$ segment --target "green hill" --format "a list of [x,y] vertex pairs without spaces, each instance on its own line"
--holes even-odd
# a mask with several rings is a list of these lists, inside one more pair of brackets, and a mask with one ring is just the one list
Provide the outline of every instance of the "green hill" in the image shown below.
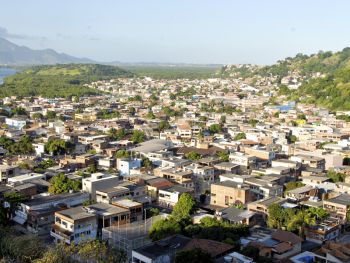
[[61,65],[54,65],[36,66],[29,68],[9,77],[5,78],[4,83],[0,88],[1,92],[1,97],[12,96],[36,96],[40,95],[46,97],[60,97],[79,96],[91,94],[97,94],[96,90],[85,87],[83,85],[94,81],[119,77],[132,77],[133,73],[127,71],[115,66],[111,66],[95,64],[63,64]]
[[339,69],[346,68],[350,68],[350,48],[344,48],[342,51],[334,53],[330,51],[321,51],[316,54],[306,55],[300,53],[293,57],[289,57],[283,60],[280,60],[275,64],[267,66],[258,66],[246,65],[229,67],[225,66],[221,70],[222,75],[226,76],[233,74],[244,79],[253,77],[257,75],[262,77],[273,76],[277,76],[281,78],[286,76],[292,72],[298,73],[302,76],[309,77],[316,72],[325,73],[332,73]]
[[[292,58],[291,57],[278,61],[276,64],[262,67],[249,65],[237,66],[227,66],[221,69],[222,76],[230,76],[239,77],[245,79],[252,79],[262,77],[275,77],[275,82],[280,85],[281,78],[288,76],[297,76],[304,81],[297,91],[287,91],[285,95],[289,94],[292,99],[301,100],[302,102],[315,103],[320,106],[324,106],[332,110],[350,110],[350,48],[344,48],[342,51],[333,53],[329,51],[325,52],[321,51],[316,54],[310,55],[298,54]],[[322,77],[317,77],[317,73],[321,73]]]

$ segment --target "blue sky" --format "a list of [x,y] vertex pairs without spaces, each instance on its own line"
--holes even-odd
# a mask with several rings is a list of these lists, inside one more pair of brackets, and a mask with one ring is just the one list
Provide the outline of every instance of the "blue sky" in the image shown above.
[[79,57],[87,57],[100,61],[196,63],[247,63],[268,64],[300,52],[309,54],[324,50],[340,50],[350,45],[350,1],[330,0],[204,0],[63,0],[56,1],[40,0],[29,1],[21,0],[3,0],[0,4],[0,37],[4,37],[13,42],[36,49],[50,48]]

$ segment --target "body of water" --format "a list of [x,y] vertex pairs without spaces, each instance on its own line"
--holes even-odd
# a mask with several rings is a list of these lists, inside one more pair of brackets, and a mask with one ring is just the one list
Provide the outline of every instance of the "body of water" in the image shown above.
[[0,66],[0,86],[3,82],[3,79],[8,76],[15,74],[17,71],[15,69],[9,68],[1,68]]

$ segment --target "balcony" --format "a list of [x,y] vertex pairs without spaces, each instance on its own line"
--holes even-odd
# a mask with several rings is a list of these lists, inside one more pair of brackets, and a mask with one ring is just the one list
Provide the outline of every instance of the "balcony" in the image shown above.
[[63,229],[60,227],[54,224],[53,223],[51,230],[50,235],[56,238],[61,240],[65,240],[66,243],[70,244],[70,242],[74,240],[74,238],[73,233],[67,230]]

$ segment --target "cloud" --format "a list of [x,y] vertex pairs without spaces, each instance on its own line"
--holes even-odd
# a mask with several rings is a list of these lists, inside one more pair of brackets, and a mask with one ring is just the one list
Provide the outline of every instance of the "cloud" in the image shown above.
[[0,37],[4,38],[13,39],[31,40],[35,39],[38,40],[45,41],[46,39],[46,37],[40,36],[31,36],[23,34],[17,34],[11,33],[5,28],[0,26]]

